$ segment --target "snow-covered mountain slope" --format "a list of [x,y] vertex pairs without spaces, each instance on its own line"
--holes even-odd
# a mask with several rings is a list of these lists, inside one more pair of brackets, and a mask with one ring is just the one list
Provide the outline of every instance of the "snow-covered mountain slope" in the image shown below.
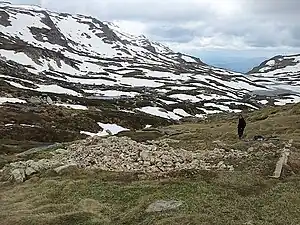
[[269,89],[268,93],[272,95],[277,95],[277,98],[275,98],[275,104],[280,105],[287,103],[293,103],[300,102],[300,54],[297,55],[281,56],[276,56],[270,59],[263,62],[258,66],[253,68],[252,70],[248,72],[248,78],[254,82],[261,85],[267,86]]
[[134,112],[143,112],[169,119],[178,119],[192,115],[202,117],[209,113],[228,112],[240,112],[243,108],[257,109],[260,105],[259,100],[264,100],[262,96],[253,95],[253,91],[268,91],[267,87],[254,82],[242,74],[229,71],[209,66],[196,57],[174,52],[164,45],[149,40],[143,36],[134,36],[123,32],[117,25],[107,22],[102,22],[92,17],[51,12],[36,6],[13,5],[6,3],[0,3],[0,80],[0,84],[3,88],[1,94],[9,93],[12,97],[25,98],[42,93],[49,93],[55,101],[66,101],[71,98],[74,103],[80,102],[89,106],[91,98],[94,102],[112,101],[120,110]]

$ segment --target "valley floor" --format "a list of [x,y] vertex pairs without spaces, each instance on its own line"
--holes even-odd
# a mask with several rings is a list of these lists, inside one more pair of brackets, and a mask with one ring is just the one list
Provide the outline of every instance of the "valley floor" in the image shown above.
[[[239,140],[236,136],[237,115],[233,114],[211,117],[205,121],[197,123],[185,123],[141,131],[123,132],[117,136],[127,136],[138,141],[144,141],[148,139],[163,140],[169,140],[169,145],[175,148],[181,148],[193,152],[212,152],[217,148],[225,150],[219,155],[210,157],[209,160],[217,162],[221,160],[234,166],[234,171],[216,169],[207,171],[190,169],[176,172],[169,172],[163,175],[157,175],[134,172],[110,172],[97,169],[87,170],[76,168],[67,169],[57,175],[52,169],[32,175],[24,182],[19,184],[2,180],[0,184],[0,212],[1,224],[10,225],[58,224],[62,225],[73,224],[117,224],[212,224],[300,224],[300,119],[300,104],[272,107],[249,113],[245,116],[247,124],[244,140]],[[277,179],[271,177],[282,150],[287,142],[292,143],[287,165],[283,169],[281,176]],[[174,209],[158,212],[149,212],[148,206],[158,200],[173,200],[178,201],[182,204]],[[226,152],[230,152],[232,149],[247,153],[246,157],[238,155],[230,158],[225,158]],[[36,159],[47,156],[52,149],[37,154],[29,155],[26,159]],[[265,137],[264,141],[252,140],[256,134]],[[17,160],[14,155],[10,155],[6,162]]]

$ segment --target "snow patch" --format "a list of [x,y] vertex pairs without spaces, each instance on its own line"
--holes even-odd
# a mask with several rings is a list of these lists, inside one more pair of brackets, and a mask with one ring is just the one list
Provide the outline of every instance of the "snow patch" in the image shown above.
[[102,95],[108,97],[118,97],[125,96],[133,98],[134,97],[140,94],[137,92],[129,92],[114,90],[84,90],[84,92],[89,93],[100,95]]
[[275,64],[275,60],[270,60],[264,65],[270,66],[274,66]]
[[[39,87],[37,88],[29,88],[22,85],[18,83],[11,81],[6,81],[6,82],[15,87],[23,89],[27,89],[36,91],[40,92],[44,92],[60,94],[64,94],[76,96],[82,96],[81,94],[74,91],[70,89],[61,87],[61,86],[55,84],[53,85],[48,85],[34,84]],[[31,81],[27,81],[28,83],[32,83]]]
[[3,126],[7,127],[14,126],[16,124],[6,124]]
[[257,102],[261,103],[259,104],[264,104],[264,105],[268,103],[268,100],[261,100]]
[[122,77],[120,80],[120,84],[127,85],[134,87],[159,87],[165,85],[159,82],[154,80],[142,79],[135,78],[129,77]]
[[201,100],[196,97],[191,95],[185,94],[174,94],[169,96],[168,97],[176,99],[179,99],[185,101],[189,100],[190,101],[194,103],[198,102]]
[[162,108],[149,106],[147,106],[139,109],[136,109],[140,111],[151,115],[160,117],[168,119],[177,120],[181,119],[181,117],[177,115],[173,112],[168,111]]
[[274,99],[277,101],[273,103],[276,105],[281,106],[288,104],[295,103],[299,103],[300,101],[300,96],[296,96],[290,95],[292,96],[286,96],[290,98],[288,99]]
[[177,108],[173,110],[174,113],[180,116],[185,117],[191,117],[192,115],[186,112],[182,109]]
[[174,90],[193,90],[197,89],[197,87],[185,86],[172,86],[171,89]]
[[190,56],[182,55],[181,58],[187,62],[189,62],[196,63],[197,61],[191,57]]
[[97,123],[103,130],[103,131],[96,133],[89,132],[85,131],[80,131],[81,134],[84,134],[90,136],[103,136],[114,135],[119,133],[123,131],[129,131],[129,129],[123,127],[116,124],[107,124],[99,122]]
[[169,105],[171,104],[175,104],[178,102],[165,100],[161,99],[157,99],[160,101],[164,103]]
[[82,95],[70,89],[64,88],[60,86],[56,85],[45,85],[35,84],[40,87],[37,89],[31,89],[34,90],[41,92],[47,92],[60,94],[64,94],[76,96],[80,96]]
[[88,107],[81,105],[77,105],[62,103],[57,103],[54,105],[58,106],[62,106],[68,108],[82,110],[88,110]]
[[24,100],[18,99],[19,98],[14,98],[0,97],[0,104],[7,103],[28,103]]
[[[201,110],[206,114],[212,114],[223,113],[223,111],[219,110],[211,110],[203,108],[197,107],[197,109]],[[195,116],[199,117],[197,116],[202,115],[204,114],[198,114]]]
[[32,128],[37,127],[39,126],[28,124],[20,124],[20,126],[27,127],[31,127]]
[[237,109],[231,109],[227,106],[221,104],[211,103],[204,103],[204,106],[209,107],[219,108],[220,110],[225,111],[232,112],[236,112],[238,113],[242,111],[243,110]]
[[8,50],[0,49],[0,56],[5,57],[7,61],[8,60],[11,60],[18,63],[23,65],[25,66],[29,66],[38,67],[38,65],[29,57],[24,53],[22,52],[15,52],[12,50]]

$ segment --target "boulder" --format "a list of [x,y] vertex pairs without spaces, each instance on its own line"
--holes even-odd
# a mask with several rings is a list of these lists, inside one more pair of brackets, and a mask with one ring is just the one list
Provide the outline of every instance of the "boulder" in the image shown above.
[[63,171],[68,169],[72,167],[77,167],[77,164],[69,164],[61,166],[55,168],[54,170],[56,173],[60,173],[63,172]]
[[62,148],[55,150],[55,153],[60,154],[67,154],[68,152],[68,150],[64,149],[60,149]]
[[21,168],[22,169],[14,169],[11,173],[14,179],[17,183],[21,183],[25,180],[26,176],[25,174],[25,170]]
[[47,95],[46,102],[51,105],[53,104],[53,100],[48,96]]
[[255,135],[253,138],[254,141],[262,141],[266,139],[261,135]]
[[42,100],[40,98],[35,96],[31,96],[28,100],[29,103],[36,104],[41,104],[42,102]]
[[141,152],[140,155],[141,159],[144,161],[149,161],[150,159],[150,152],[146,150],[145,150]]
[[168,201],[162,200],[158,200],[148,206],[146,210],[146,212],[150,213],[151,212],[160,212],[164,211],[173,210],[181,206],[184,203],[181,201],[176,201],[172,200]]
[[27,176],[29,176],[36,172],[36,170],[30,167],[27,167],[25,170],[26,177]]

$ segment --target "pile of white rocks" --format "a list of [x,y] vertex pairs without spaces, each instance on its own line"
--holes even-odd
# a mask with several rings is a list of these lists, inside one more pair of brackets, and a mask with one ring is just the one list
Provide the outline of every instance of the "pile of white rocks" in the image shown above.
[[95,168],[104,170],[115,171],[138,172],[156,173],[157,172],[167,172],[175,170],[192,169],[209,169],[210,165],[201,159],[200,155],[183,149],[175,149],[169,146],[168,144],[159,142],[158,144],[144,144],[134,141],[127,137],[115,137],[113,136],[108,138],[89,138],[82,142],[75,143],[68,148],[69,151],[68,160],[83,168]]
[[[49,169],[53,169],[58,173],[62,170],[71,166],[88,169],[97,169],[109,171],[139,172],[150,173],[167,173],[173,171],[187,170],[191,169],[200,170],[234,170],[233,165],[227,165],[222,161],[212,161],[217,154],[219,158],[224,158],[225,151],[216,149],[210,153],[200,152],[193,152],[182,149],[175,149],[171,147],[164,141],[158,141],[143,143],[139,143],[127,137],[119,137],[111,136],[106,138],[96,136],[78,141],[72,144],[66,149],[58,149],[53,152],[53,156],[49,159],[42,159],[37,161],[29,160],[10,163],[1,170],[8,172],[13,179],[19,182],[25,181],[27,177],[34,173]],[[234,152],[230,154],[236,154]]]

